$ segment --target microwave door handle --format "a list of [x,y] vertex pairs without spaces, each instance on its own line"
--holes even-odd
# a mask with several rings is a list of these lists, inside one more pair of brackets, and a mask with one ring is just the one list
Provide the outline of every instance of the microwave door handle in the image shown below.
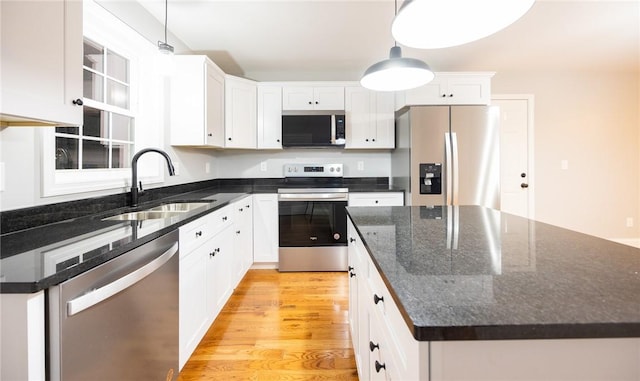
[[332,114],[331,117],[331,144],[336,144],[336,119],[334,114]]

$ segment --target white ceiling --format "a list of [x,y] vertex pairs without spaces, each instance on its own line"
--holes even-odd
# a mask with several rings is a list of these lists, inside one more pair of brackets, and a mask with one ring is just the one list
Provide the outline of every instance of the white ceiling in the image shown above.
[[[390,0],[262,0],[258,1],[236,0],[168,0],[168,29],[194,52],[207,54],[228,73],[245,76],[259,80],[357,80],[368,66],[387,57],[393,42],[390,27],[394,14],[394,2]],[[484,39],[461,46],[443,49],[421,50],[403,47],[403,55],[424,60],[436,71],[464,71],[557,70],[640,70],[640,0],[613,1],[609,0],[578,1],[538,0],[527,14],[506,29]],[[156,18],[164,24],[165,0],[138,0]]]

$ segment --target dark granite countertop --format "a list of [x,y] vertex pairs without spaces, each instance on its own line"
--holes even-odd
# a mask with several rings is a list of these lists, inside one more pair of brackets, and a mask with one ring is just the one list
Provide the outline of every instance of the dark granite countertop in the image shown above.
[[[175,201],[188,201],[213,200],[210,205],[179,216],[163,219],[136,221],[102,221],[105,217],[122,213],[132,209],[126,207],[128,194],[47,205],[2,213],[2,234],[0,238],[0,293],[33,293],[62,282],[154,239],[206,214],[223,207],[248,194],[255,193],[276,193],[279,188],[290,186],[285,179],[222,179],[149,190],[140,198],[143,202],[137,209],[142,209],[163,203]],[[341,186],[348,187],[350,192],[380,192],[391,191],[399,192],[403,190],[390,187],[386,178],[340,178]],[[73,249],[73,256],[67,253]]]
[[347,207],[348,213],[413,335],[420,341],[640,337],[640,249],[478,206],[436,207]]

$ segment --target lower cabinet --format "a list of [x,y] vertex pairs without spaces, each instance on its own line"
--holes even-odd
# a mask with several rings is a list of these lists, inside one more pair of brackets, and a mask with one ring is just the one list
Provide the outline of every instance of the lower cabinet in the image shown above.
[[253,261],[256,263],[277,263],[279,259],[278,196],[276,193],[271,194],[253,194],[253,212],[254,226],[253,249]]
[[235,215],[233,219],[234,243],[233,278],[233,285],[235,289],[253,263],[253,196],[248,196],[243,199],[233,204],[233,207]]

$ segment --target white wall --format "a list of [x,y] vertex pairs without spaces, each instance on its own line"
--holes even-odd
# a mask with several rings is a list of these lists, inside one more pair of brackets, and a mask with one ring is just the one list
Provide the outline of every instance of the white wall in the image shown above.
[[[639,73],[609,72],[498,72],[492,80],[492,93],[530,93],[535,95],[535,197],[536,219],[582,232],[608,238],[627,239],[640,237],[640,123],[639,106],[640,82]],[[561,169],[561,160],[568,160],[568,170]],[[633,218],[634,227],[626,227],[627,218]]]

